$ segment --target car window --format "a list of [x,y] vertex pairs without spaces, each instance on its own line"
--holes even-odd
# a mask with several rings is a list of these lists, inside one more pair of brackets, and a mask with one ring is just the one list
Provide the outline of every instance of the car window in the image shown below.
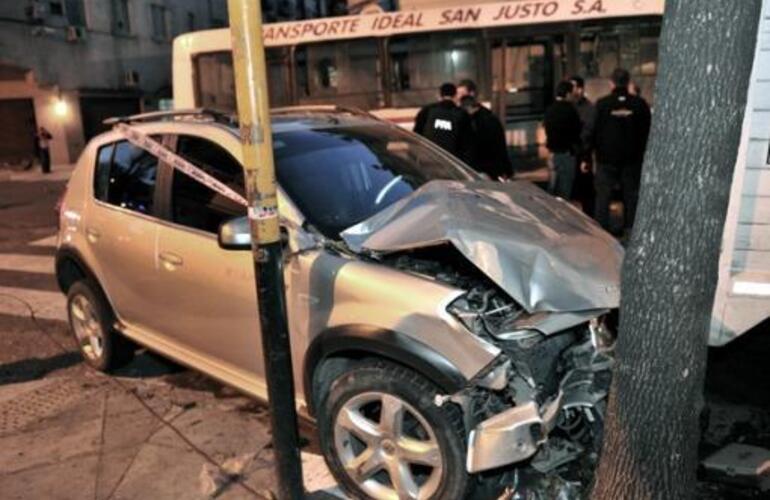
[[379,124],[360,126],[334,126],[326,128],[295,130],[275,133],[274,146],[278,182],[307,219],[327,237],[338,239],[340,232],[370,217],[411,193],[430,180],[468,180],[475,177],[466,167],[428,145],[421,139],[394,127]]
[[[173,174],[171,205],[172,220],[176,223],[216,234],[221,223],[234,217],[246,215],[245,207],[214,191],[176,169]],[[178,154],[240,194],[244,195],[244,179],[242,165],[224,149],[211,141],[191,136],[179,136],[177,147]]]
[[144,150],[126,141],[122,141],[103,147],[99,150],[94,179],[94,194],[96,198],[110,204],[145,214],[152,214],[158,162],[157,158]]

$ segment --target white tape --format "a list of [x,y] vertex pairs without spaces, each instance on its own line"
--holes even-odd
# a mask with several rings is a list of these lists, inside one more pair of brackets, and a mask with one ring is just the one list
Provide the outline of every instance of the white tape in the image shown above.
[[115,128],[131,143],[155,156],[162,161],[192,178],[212,190],[230,199],[235,202],[244,206],[248,206],[246,199],[229,187],[190,162],[170,150],[161,144],[137,129],[129,126],[124,123],[118,123]]

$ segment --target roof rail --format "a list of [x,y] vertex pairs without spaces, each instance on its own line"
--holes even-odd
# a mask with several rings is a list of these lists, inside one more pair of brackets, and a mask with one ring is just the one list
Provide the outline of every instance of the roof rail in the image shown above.
[[368,112],[358,108],[336,105],[304,105],[283,107],[271,108],[271,115],[278,115],[296,113],[347,113],[352,115],[369,117],[370,118],[377,118],[376,116]]
[[171,120],[188,117],[198,118],[205,117],[221,123],[232,124],[237,122],[236,118],[232,115],[224,112],[205,108],[196,108],[192,109],[158,111],[125,116],[112,117],[104,120],[103,124],[108,126],[120,123],[130,123],[165,120]]

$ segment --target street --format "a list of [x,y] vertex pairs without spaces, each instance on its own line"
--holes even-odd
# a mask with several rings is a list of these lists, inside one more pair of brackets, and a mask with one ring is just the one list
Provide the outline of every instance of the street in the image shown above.
[[[270,498],[275,484],[267,408],[218,383],[145,352],[111,378],[85,366],[68,332],[64,296],[58,291],[53,271],[56,219],[53,208],[64,187],[70,169],[65,167],[44,178],[39,172],[12,172],[0,170],[0,269],[0,488],[2,499],[73,498],[115,499],[146,498]],[[302,430],[308,438],[303,455],[306,488],[319,491],[334,485],[307,427]]]

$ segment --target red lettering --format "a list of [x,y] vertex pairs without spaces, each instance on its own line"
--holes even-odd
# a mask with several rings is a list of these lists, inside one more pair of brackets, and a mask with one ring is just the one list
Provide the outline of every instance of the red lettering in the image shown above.
[[441,12],[441,20],[438,25],[443,25],[450,24],[451,22],[451,16],[453,11],[451,9],[449,10],[445,10]]
[[553,2],[546,3],[543,8],[543,15],[547,17],[551,17],[552,16],[558,11],[559,7],[559,3],[555,1],[551,1]]
[[303,37],[312,33],[314,28],[313,24],[309,22],[305,23],[301,31],[301,36],[304,36]]
[[589,8],[588,13],[594,13],[592,12],[600,13],[604,13],[606,12],[603,6],[603,4],[602,0],[596,0],[594,4]]
[[266,26],[264,32],[263,37],[265,41],[272,40],[274,37],[274,27],[270,26]]
[[331,35],[336,35],[339,27],[340,21],[336,20],[332,20],[329,26],[328,34]]
[[313,30],[313,34],[318,37],[322,36],[325,34],[328,27],[328,23],[326,22],[322,22],[317,24]]
[[480,18],[481,14],[481,8],[476,8],[474,9],[468,9],[466,17],[466,22],[471,21],[478,22]]

